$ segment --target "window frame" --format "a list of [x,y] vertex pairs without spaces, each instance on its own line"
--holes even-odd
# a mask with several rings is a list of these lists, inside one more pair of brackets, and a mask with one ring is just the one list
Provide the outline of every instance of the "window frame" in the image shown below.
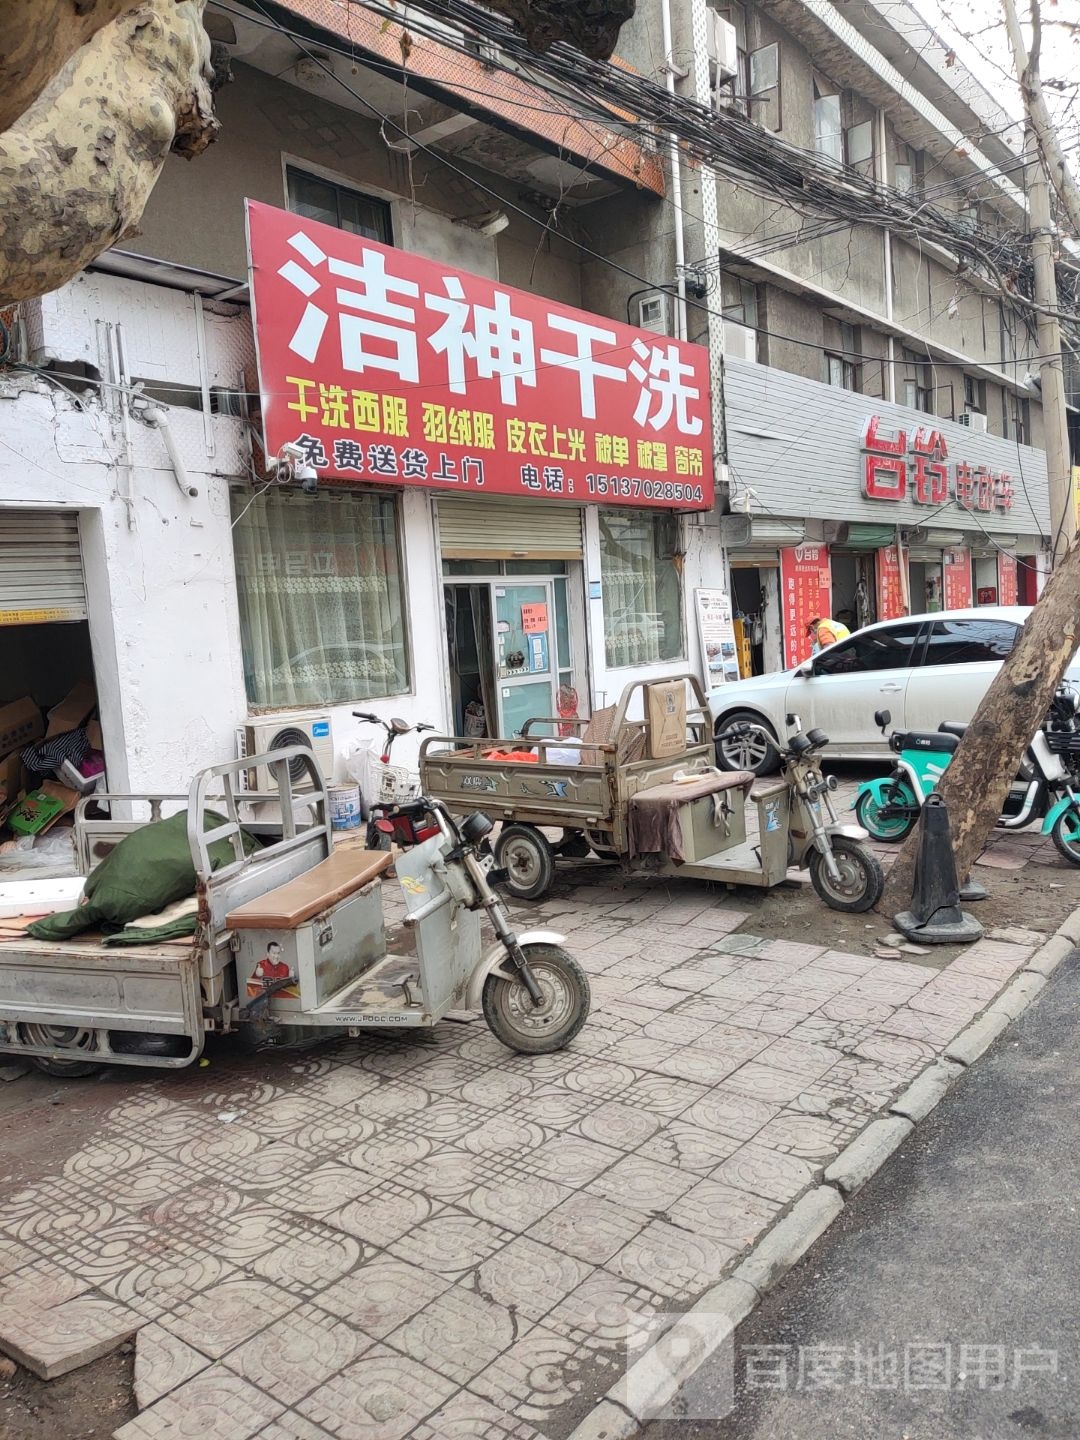
[[[780,42],[775,40],[747,51],[747,100],[749,117],[756,123],[772,133],[778,133],[783,128],[782,99],[782,55]],[[754,60],[771,50],[775,51],[775,78],[772,84],[755,89]]]
[[[844,124],[844,91],[816,75],[812,79],[812,113],[814,138],[813,151],[831,163],[840,166],[845,165],[846,135]],[[836,116],[836,129],[827,133],[822,130],[820,107],[824,102],[835,102]],[[826,138],[834,139],[837,153],[824,146],[821,141]]]
[[[601,507],[597,508],[597,534],[599,553],[601,589],[604,604],[603,615],[605,667],[610,671],[647,668],[687,660],[689,643],[682,581],[674,562],[679,546],[679,516],[676,512],[653,508],[627,509],[620,507]],[[607,609],[607,597],[615,587],[609,587],[604,565],[604,525],[609,516],[649,523],[652,528],[650,550],[657,563],[657,574],[660,564],[669,564],[673,578],[674,614],[678,622],[678,643],[675,654],[654,659],[620,661],[613,650],[612,641],[615,614]],[[656,527],[663,520],[672,525],[671,553],[667,554],[661,547]]]
[[[904,403],[907,408],[931,415],[935,414],[934,405],[933,363],[929,356],[920,354],[907,347],[901,347],[901,362],[903,367],[902,384],[904,388]],[[911,389],[915,394],[914,401],[908,398]],[[910,377],[908,371],[914,372]]]
[[[395,245],[396,222],[395,203],[399,197],[376,186],[360,187],[353,178],[282,151],[281,159],[284,208],[295,215],[301,213],[293,208],[290,173],[333,187],[336,191],[349,193],[364,201],[382,208],[385,212],[387,238],[371,241],[391,246]],[[343,231],[349,235],[357,232]]]

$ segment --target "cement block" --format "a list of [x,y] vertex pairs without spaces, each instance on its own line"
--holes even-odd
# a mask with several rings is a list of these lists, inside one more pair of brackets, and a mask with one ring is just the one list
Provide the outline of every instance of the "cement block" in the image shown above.
[[911,1120],[899,1115],[892,1115],[873,1122],[845,1148],[824,1173],[825,1183],[837,1186],[845,1197],[854,1193],[874,1174],[914,1128]]
[[1024,967],[1024,973],[1032,973],[1048,978],[1068,957],[1076,947],[1073,940],[1059,931],[1037,950]]
[[837,1189],[828,1185],[822,1185],[809,1192],[797,1201],[788,1215],[765,1235],[748,1259],[736,1269],[732,1278],[746,1282],[763,1295],[805,1253],[843,1208],[843,1202]]
[[985,1052],[994,1041],[1010,1024],[1010,1015],[1000,1011],[995,1013],[988,1012],[963,1031],[949,1044],[944,1053],[944,1058],[967,1066]]
[[956,1078],[963,1073],[963,1066],[945,1061],[939,1061],[930,1067],[909,1086],[890,1108],[892,1113],[916,1122],[924,1117],[937,1105]]
[[985,1015],[1005,1014],[1010,1021],[1017,1018],[1046,986],[1047,982],[1046,978],[1040,974],[1032,972],[1021,972],[1009,984],[1006,988],[987,1008]]
[[619,1406],[606,1399],[599,1403],[579,1425],[572,1431],[566,1440],[631,1440],[640,1433],[641,1428],[638,1421]]

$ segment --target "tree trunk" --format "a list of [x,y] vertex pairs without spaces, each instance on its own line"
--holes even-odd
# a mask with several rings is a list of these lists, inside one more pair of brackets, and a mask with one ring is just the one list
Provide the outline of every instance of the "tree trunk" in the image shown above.
[[143,0],[136,9],[110,22],[76,52],[22,118],[0,137],[0,305],[32,297],[63,285],[103,251],[136,231],[147,199],[170,149],[189,157],[199,154],[215,137],[219,125],[213,115],[209,40],[201,23],[205,0]]
[[0,134],[15,123],[37,99],[70,58],[102,28],[123,13],[138,7],[139,0],[2,0],[4,43],[0,56]]
[[[1000,813],[1027,746],[1044,719],[1057,687],[1080,643],[1080,544],[1074,543],[1050,578],[1043,593],[1024,626],[1016,644],[987,691],[938,788],[948,806],[958,875],[962,881],[979,855]],[[909,907],[920,831],[918,826],[904,844],[890,870],[878,910],[887,916]]]
[[593,59],[607,60],[615,49],[621,27],[635,12],[636,0],[480,0],[483,5],[506,16],[523,32],[531,48],[540,53],[546,52],[555,41],[565,41]]

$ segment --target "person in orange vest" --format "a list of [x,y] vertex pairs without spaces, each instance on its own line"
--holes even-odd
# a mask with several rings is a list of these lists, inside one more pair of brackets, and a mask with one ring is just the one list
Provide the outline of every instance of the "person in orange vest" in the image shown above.
[[812,653],[815,654],[842,639],[848,638],[851,633],[848,627],[833,619],[817,617],[810,622],[807,628],[807,634],[812,640]]

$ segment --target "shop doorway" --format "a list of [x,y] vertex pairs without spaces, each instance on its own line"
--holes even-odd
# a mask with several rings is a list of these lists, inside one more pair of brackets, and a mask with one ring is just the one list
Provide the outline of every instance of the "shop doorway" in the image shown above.
[[829,550],[832,582],[832,618],[854,631],[874,622],[876,618],[876,580],[875,557],[873,552],[847,552],[833,548]]
[[736,649],[741,679],[765,673],[764,652],[764,631],[767,600],[767,592],[764,573],[760,567],[733,566],[731,572]]
[[937,612],[942,609],[943,577],[943,570],[941,561],[923,560],[917,561],[911,560],[909,564],[909,577],[912,613]]
[[[444,598],[449,659],[452,721],[456,735],[513,737],[534,717],[571,717],[579,712],[570,648],[569,585],[565,562],[549,562],[545,568],[557,573],[524,575],[508,572],[515,562],[445,561],[444,566]],[[533,727],[533,734],[552,735],[556,726]],[[452,579],[450,574],[464,570],[472,572],[468,578]]]

